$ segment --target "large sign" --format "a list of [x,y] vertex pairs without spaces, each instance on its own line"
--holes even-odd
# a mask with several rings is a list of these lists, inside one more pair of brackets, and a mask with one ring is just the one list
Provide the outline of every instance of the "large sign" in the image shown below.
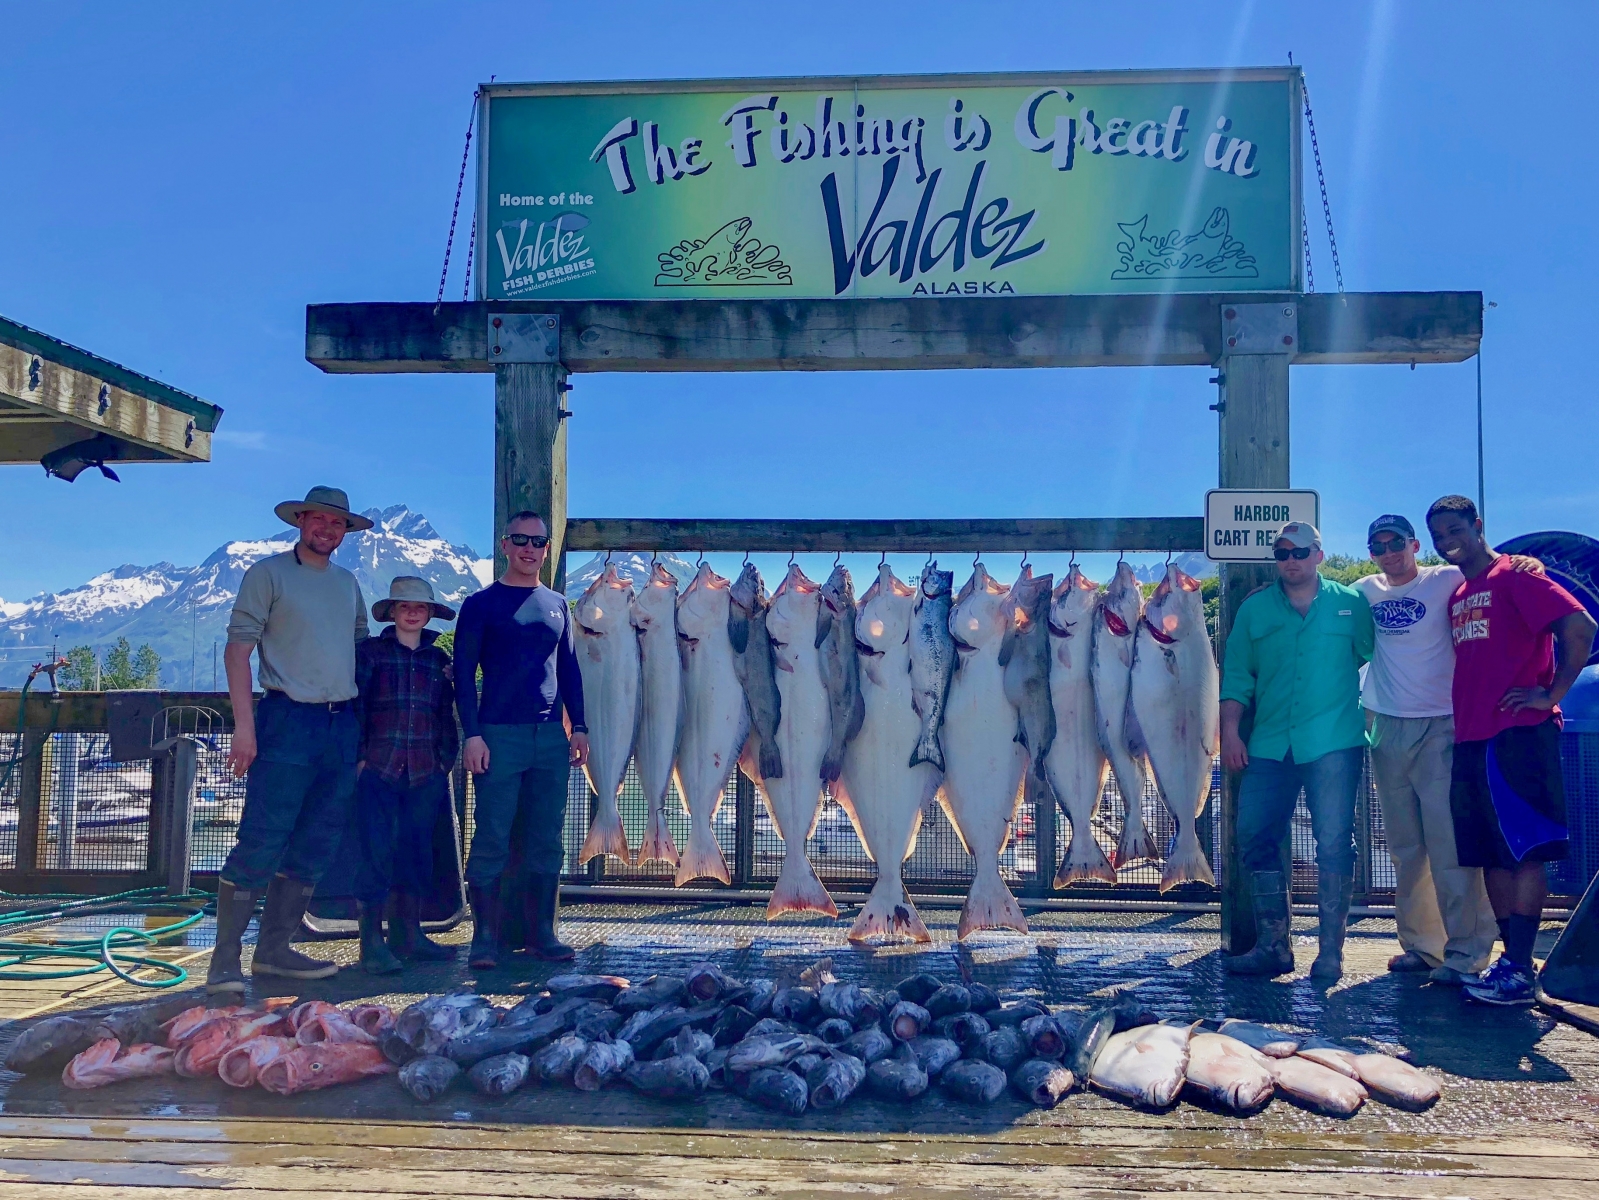
[[1257,490],[1213,489],[1206,493],[1205,538],[1206,553],[1209,560],[1225,562],[1250,562],[1273,561],[1275,543],[1282,526],[1290,522],[1307,522],[1319,528],[1319,493],[1313,490]]
[[1300,290],[1299,118],[1302,82],[1295,67],[1232,71],[1127,72],[484,86],[480,105],[477,271],[481,298],[622,299],[962,296]]

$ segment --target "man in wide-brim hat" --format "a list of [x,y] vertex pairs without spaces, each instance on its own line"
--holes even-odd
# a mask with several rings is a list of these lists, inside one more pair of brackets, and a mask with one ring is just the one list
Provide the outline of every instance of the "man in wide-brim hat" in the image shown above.
[[[350,815],[356,784],[359,729],[356,711],[356,644],[368,637],[367,609],[354,575],[330,561],[348,531],[371,529],[372,521],[351,511],[344,491],[318,485],[301,500],[277,504],[276,515],[300,531],[294,547],[253,564],[244,575],[229,622],[224,664],[236,722],[228,762],[235,776],[248,774],[245,806],[234,845],[221,869],[218,887],[216,942],[206,986],[209,992],[242,992],[241,941],[258,899],[265,898],[251,974],[301,979],[323,978],[337,973],[337,964],[307,957],[290,946],[316,884],[329,864]],[[251,651],[258,655],[257,674],[264,696],[258,707],[252,703]]]

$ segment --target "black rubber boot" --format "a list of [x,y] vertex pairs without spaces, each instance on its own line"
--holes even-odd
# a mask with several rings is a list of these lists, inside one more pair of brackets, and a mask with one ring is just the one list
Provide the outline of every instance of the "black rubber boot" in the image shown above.
[[390,949],[384,938],[383,921],[383,905],[369,905],[359,902],[360,948],[360,962],[363,970],[371,974],[390,974],[402,971],[404,964]]
[[337,974],[339,967],[336,962],[313,959],[293,949],[289,943],[299,928],[314,888],[313,884],[279,874],[273,878],[267,891],[259,926],[258,941],[251,969],[252,975],[264,975],[306,980],[327,978]]
[[1226,970],[1234,974],[1275,977],[1293,972],[1294,962],[1290,937],[1290,914],[1284,876],[1279,870],[1252,873],[1252,903],[1257,933],[1256,944],[1249,952],[1225,959]]
[[419,962],[441,962],[454,960],[456,953],[455,948],[432,942],[423,932],[420,921],[420,896],[404,890],[392,892],[393,912],[389,928],[389,947],[402,959]]
[[499,897],[500,881],[498,877],[485,884],[468,884],[468,892],[473,921],[473,934],[469,951],[469,966],[475,970],[489,970],[498,967],[499,953],[500,906]]
[[1347,875],[1331,875],[1322,873],[1318,879],[1319,951],[1310,970],[1311,978],[1326,982],[1336,981],[1343,974],[1343,950],[1352,898],[1353,878]]
[[540,960],[554,962],[571,961],[575,956],[575,950],[559,940],[557,930],[560,875],[530,875],[524,898],[524,909],[527,931],[525,944],[529,953]]
[[206,984],[207,992],[213,994],[232,992],[242,993],[246,988],[240,961],[243,936],[254,913],[257,893],[237,889],[227,880],[219,880],[217,898],[216,939],[210,962]]

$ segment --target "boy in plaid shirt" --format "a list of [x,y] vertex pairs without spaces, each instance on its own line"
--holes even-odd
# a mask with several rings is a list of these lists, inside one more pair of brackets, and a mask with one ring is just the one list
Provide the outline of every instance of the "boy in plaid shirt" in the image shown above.
[[[361,734],[356,807],[363,863],[355,886],[360,908],[361,966],[370,973],[389,973],[403,970],[402,960],[447,961],[455,951],[430,941],[420,929],[420,899],[432,879],[434,830],[449,801],[447,777],[459,750],[449,656],[433,644],[439,635],[426,627],[430,619],[454,620],[456,611],[435,601],[430,585],[422,578],[401,576],[393,581],[389,597],[372,605],[374,621],[393,624],[357,647],[357,712]],[[395,906],[386,944],[383,933],[383,912],[391,895]]]

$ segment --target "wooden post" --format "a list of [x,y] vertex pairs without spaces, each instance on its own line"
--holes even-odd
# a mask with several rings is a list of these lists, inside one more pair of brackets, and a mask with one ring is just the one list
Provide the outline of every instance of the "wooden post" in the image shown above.
[[[1278,489],[1290,486],[1289,437],[1289,355],[1283,353],[1225,355],[1221,361],[1219,487]],[[1220,833],[1221,948],[1225,953],[1240,954],[1253,947],[1255,936],[1249,881],[1238,860],[1236,834],[1238,774],[1223,771],[1221,792]],[[1275,567],[1268,564],[1226,564],[1221,567],[1221,600],[1217,631],[1217,660],[1225,670],[1225,644],[1240,604],[1255,588],[1275,581]]]
[[521,510],[537,511],[546,518],[551,542],[542,578],[547,585],[555,587],[562,568],[567,508],[566,432],[562,416],[565,372],[559,364],[515,363],[495,366],[495,574],[502,573],[506,564],[498,542],[510,515]]
[[754,784],[740,771],[735,768],[735,846],[732,883],[736,887],[748,887],[754,875],[754,842],[756,803],[757,799]]
[[18,828],[15,866],[18,871],[35,872],[41,869],[41,855],[44,847],[47,816],[44,806],[44,762],[49,735],[45,729],[27,728],[14,752],[25,757],[13,768],[18,776]]

